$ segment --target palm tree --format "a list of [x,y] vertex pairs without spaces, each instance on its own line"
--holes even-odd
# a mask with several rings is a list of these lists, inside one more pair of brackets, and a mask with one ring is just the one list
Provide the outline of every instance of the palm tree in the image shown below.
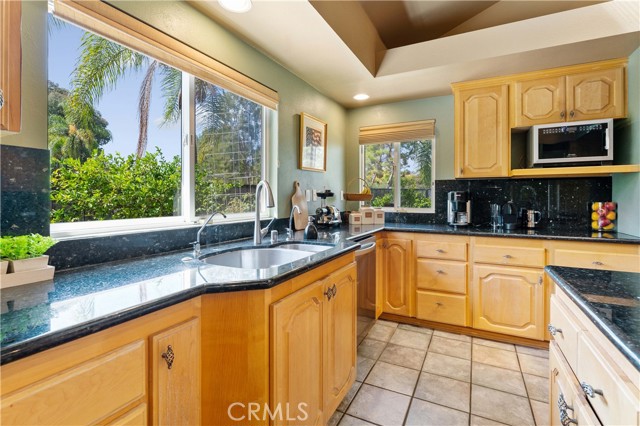
[[161,86],[165,103],[163,123],[175,122],[180,118],[181,78],[181,72],[147,56],[91,33],[85,32],[82,37],[81,46],[81,52],[72,75],[72,89],[70,94],[69,103],[73,121],[81,128],[91,117],[93,106],[106,92],[115,88],[119,79],[123,78],[130,71],[145,72],[138,96],[138,110],[139,132],[136,151],[137,158],[141,158],[145,153],[148,140],[149,112],[151,100],[151,90],[154,79],[159,73],[161,80]]

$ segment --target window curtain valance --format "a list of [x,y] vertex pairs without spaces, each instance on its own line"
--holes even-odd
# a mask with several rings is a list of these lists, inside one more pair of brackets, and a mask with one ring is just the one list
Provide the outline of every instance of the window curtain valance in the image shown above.
[[359,130],[359,145],[386,143],[433,139],[435,135],[435,119],[427,120],[362,127]]
[[49,0],[55,16],[79,25],[115,42],[152,57],[170,66],[174,67],[246,98],[276,111],[278,103],[278,93],[271,89],[174,38],[127,14],[108,4],[98,0]]

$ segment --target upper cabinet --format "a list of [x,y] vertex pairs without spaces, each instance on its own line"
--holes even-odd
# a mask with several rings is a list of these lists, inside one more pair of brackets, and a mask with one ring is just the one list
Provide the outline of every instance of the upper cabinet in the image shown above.
[[1,1],[0,6],[0,120],[0,130],[16,132],[20,131],[21,119],[21,1]]
[[512,85],[511,127],[521,127],[558,122],[589,120],[603,118],[621,118],[626,115],[625,78],[626,61],[608,61],[605,65],[597,66],[593,69],[582,72],[568,72],[572,67],[530,74],[525,77],[514,76],[515,80]]
[[461,178],[494,177],[508,177],[510,168],[509,157],[508,95],[509,89],[508,83],[493,85],[472,87],[460,86],[454,86],[455,132],[455,177]]

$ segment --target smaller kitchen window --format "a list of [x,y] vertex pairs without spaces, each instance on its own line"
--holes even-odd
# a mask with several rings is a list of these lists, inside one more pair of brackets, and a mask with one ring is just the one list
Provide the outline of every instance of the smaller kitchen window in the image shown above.
[[360,155],[360,174],[370,187],[373,193],[372,206],[386,208],[393,211],[420,212],[431,213],[435,210],[433,193],[435,170],[435,120],[420,121],[363,127],[359,131]]

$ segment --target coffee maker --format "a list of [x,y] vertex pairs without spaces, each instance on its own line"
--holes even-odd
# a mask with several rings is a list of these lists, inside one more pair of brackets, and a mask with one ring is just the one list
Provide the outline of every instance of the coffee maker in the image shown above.
[[449,225],[456,226],[466,226],[471,224],[471,201],[469,192],[465,191],[449,191],[447,198],[447,221]]

